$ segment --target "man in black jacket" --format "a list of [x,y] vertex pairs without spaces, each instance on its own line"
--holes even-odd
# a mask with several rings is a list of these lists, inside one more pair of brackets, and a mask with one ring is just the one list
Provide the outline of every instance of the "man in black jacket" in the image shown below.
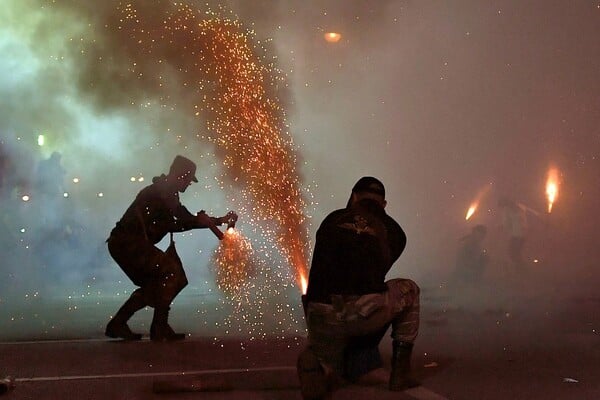
[[413,344],[418,332],[419,318],[419,287],[410,279],[393,279],[386,282],[385,276],[406,247],[406,235],[398,223],[385,212],[385,187],[377,178],[363,177],[354,185],[347,207],[333,212],[327,216],[318,229],[305,300],[305,307],[308,330],[308,346],[298,357],[298,372],[304,399],[318,399],[326,397],[331,381],[338,377],[355,380],[382,365],[377,346],[390,325],[392,326],[393,350],[392,370],[389,381],[390,390],[399,391],[419,384],[410,377],[410,361]]
[[[150,332],[150,339],[157,341],[168,341],[185,339],[185,334],[175,333],[168,323],[168,316],[171,303],[176,296],[188,283],[181,261],[176,252],[172,236],[173,232],[179,232],[201,228],[211,228],[214,232],[216,226],[238,218],[233,211],[220,218],[211,217],[202,211],[193,216],[180,202],[179,193],[183,193],[192,182],[198,182],[195,176],[196,166],[191,160],[179,155],[173,161],[168,174],[153,178],[153,183],[140,191],[135,199],[113,229],[107,241],[110,254],[135,285],[139,286],[108,323],[105,334],[112,338],[122,338],[126,340],[139,340],[143,335],[132,332],[126,323],[134,313],[146,306],[154,307],[154,312]],[[164,238],[167,233],[171,233],[171,245],[164,251],[155,246]]]

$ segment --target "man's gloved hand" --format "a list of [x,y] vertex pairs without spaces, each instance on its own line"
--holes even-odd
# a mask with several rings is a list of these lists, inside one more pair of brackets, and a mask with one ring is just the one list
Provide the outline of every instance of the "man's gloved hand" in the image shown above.
[[229,211],[225,216],[221,217],[222,223],[226,223],[227,225],[227,229],[232,228],[234,228],[236,223],[238,219],[238,215],[233,211]]

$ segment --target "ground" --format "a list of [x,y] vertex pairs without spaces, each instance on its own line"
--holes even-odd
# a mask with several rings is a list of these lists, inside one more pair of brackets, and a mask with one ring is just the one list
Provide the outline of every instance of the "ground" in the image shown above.
[[[73,304],[73,298],[35,298],[23,303],[21,310],[2,308],[3,332],[0,347],[1,373],[16,378],[15,389],[4,396],[11,399],[180,399],[195,398],[218,399],[301,399],[295,372],[295,358],[307,339],[301,327],[296,334],[245,335],[231,332],[224,334],[219,322],[225,309],[210,306],[210,296],[201,297],[191,289],[183,292],[173,306],[172,325],[191,334],[183,343],[154,343],[146,339],[135,343],[106,340],[102,333],[107,317],[121,304],[122,297],[87,296]],[[415,392],[390,393],[383,387],[368,388],[348,386],[334,393],[333,399],[451,399],[455,400],[486,399],[600,399],[600,312],[600,296],[596,291],[598,281],[570,282],[559,279],[542,281],[535,286],[516,282],[483,285],[477,288],[450,288],[444,285],[423,287],[421,331],[415,346],[413,364],[415,373],[424,386]],[[162,384],[178,385],[187,388],[208,383],[227,390],[156,393]],[[135,330],[146,331],[151,313],[147,310],[134,317],[131,324]],[[390,359],[391,341],[386,337],[380,348],[385,360]],[[20,323],[33,314],[33,323]]]

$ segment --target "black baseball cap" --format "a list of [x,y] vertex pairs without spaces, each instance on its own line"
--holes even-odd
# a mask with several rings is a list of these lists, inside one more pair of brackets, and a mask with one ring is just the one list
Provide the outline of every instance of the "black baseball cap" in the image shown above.
[[356,183],[352,189],[352,192],[357,193],[361,193],[365,192],[372,193],[380,195],[385,198],[385,188],[382,182],[376,178],[370,176],[366,176],[359,179]]

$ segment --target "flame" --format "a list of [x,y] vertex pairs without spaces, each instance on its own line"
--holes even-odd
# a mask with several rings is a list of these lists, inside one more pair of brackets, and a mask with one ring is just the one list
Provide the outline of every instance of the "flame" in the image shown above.
[[553,205],[557,198],[558,194],[559,178],[559,174],[557,168],[551,168],[548,173],[546,185],[546,194],[548,202],[548,213],[551,213]]
[[467,211],[465,218],[465,220],[469,220],[474,214],[477,210],[481,201],[487,194],[491,188],[492,186],[492,182],[489,182],[491,183],[485,185],[478,193],[475,198],[470,205]]
[[476,203],[472,203],[468,210],[466,214],[465,220],[469,220],[470,218],[475,212],[478,206],[478,202],[474,202]]
[[336,43],[341,39],[341,35],[340,33],[332,32],[328,32],[324,34],[324,36],[325,40],[330,43]]
[[306,294],[307,289],[307,285],[308,283],[306,277],[304,273],[301,273],[300,276],[300,285],[302,293],[302,294]]

